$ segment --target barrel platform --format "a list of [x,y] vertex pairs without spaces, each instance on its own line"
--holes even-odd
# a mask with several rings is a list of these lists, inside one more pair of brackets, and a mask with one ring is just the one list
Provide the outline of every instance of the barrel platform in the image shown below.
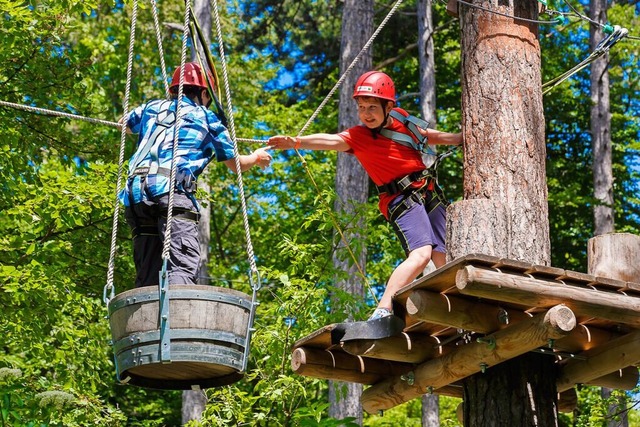
[[168,312],[169,326],[165,332],[169,337],[168,360],[161,356],[162,337],[159,290],[156,286],[136,288],[117,295],[109,302],[108,309],[116,369],[120,382],[148,388],[177,390],[200,389],[226,385],[239,381],[243,376],[245,364],[245,352],[252,301],[248,295],[232,289],[200,285],[177,285],[169,285],[168,296],[169,305]]

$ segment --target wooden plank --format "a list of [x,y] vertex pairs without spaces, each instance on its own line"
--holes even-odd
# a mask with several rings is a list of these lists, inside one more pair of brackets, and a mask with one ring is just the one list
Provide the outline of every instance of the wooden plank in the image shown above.
[[451,397],[459,398],[461,399],[463,395],[463,389],[461,385],[456,385],[452,384],[447,386],[441,387],[432,391],[433,395],[434,394]]
[[[442,357],[432,359],[417,366],[414,371],[414,379],[411,383],[397,376],[386,379],[364,391],[361,398],[363,408],[370,413],[391,408],[421,395],[431,388],[435,389],[453,383],[504,361],[520,355],[546,344],[550,338],[561,338],[576,327],[575,317],[568,307],[560,305],[524,321],[516,323],[485,338],[485,342],[476,342],[461,346]],[[492,339],[495,345],[486,344]]]
[[323,327],[296,341],[293,346],[294,349],[300,347],[311,347],[325,349],[332,348],[331,333],[339,324],[335,323]]
[[577,272],[566,269],[564,273],[556,277],[556,280],[561,281],[570,281],[577,282],[582,285],[591,285],[596,283],[596,277],[585,273]]
[[618,291],[626,288],[628,283],[624,281],[606,277],[596,276],[594,285],[601,288],[604,288]]
[[630,290],[640,294],[640,283],[634,282],[625,282],[625,287],[620,291],[622,291]]
[[534,307],[548,307],[559,304],[565,304],[573,310],[580,320],[587,318],[599,318],[640,327],[640,298],[622,295],[618,293],[582,288],[518,275],[499,273],[494,271],[468,266],[458,272],[456,280],[456,285],[459,291],[464,294],[494,300],[528,305]]
[[521,261],[504,258],[500,258],[498,262],[491,266],[496,269],[503,270],[503,269],[510,270],[522,273],[522,272],[530,270],[533,266],[533,264]]
[[556,278],[561,276],[565,274],[565,270],[557,267],[538,265],[532,265],[530,269],[522,272],[524,274],[529,274],[534,276],[538,278]]
[[404,301],[410,292],[416,289],[427,289],[434,292],[442,292],[455,286],[455,276],[458,270],[471,262],[475,265],[490,266],[501,260],[497,257],[480,254],[470,254],[463,257],[458,258],[452,261],[424,276],[416,280],[399,290],[393,298],[404,305]]
[[640,345],[638,345],[640,338],[640,329],[611,341],[607,345],[594,348],[581,354],[587,360],[571,360],[561,367],[560,373],[558,377],[558,390],[563,391],[572,387],[576,384],[584,383],[604,376],[621,369],[640,363]]

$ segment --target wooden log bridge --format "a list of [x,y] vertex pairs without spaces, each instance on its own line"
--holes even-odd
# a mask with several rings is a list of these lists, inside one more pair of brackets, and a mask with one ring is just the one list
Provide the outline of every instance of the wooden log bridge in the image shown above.
[[393,407],[426,393],[462,397],[461,380],[528,352],[535,351],[554,357],[559,368],[557,381],[559,409],[570,412],[575,406],[575,384],[585,384],[629,390],[637,385],[640,359],[640,284],[551,267],[473,253],[455,260],[406,286],[394,296],[394,311],[406,324],[402,333],[388,338],[342,341],[336,331],[345,325],[328,325],[297,341],[293,347],[292,367],[294,372],[306,376],[372,385],[364,391],[361,400],[365,411],[375,413]]

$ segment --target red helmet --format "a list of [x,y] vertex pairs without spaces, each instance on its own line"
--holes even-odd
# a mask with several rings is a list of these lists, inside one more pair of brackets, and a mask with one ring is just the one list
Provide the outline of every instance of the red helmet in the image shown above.
[[354,88],[353,97],[364,96],[374,97],[394,102],[395,104],[395,88],[392,79],[385,73],[377,71],[370,71],[360,76]]
[[[184,64],[185,71],[183,84],[186,86],[194,86],[204,88],[208,88],[206,79],[199,64],[192,62]],[[170,92],[177,93],[180,82],[180,77],[181,67],[179,67],[175,70],[170,87]],[[211,74],[207,71],[210,83],[213,85],[216,84]]]

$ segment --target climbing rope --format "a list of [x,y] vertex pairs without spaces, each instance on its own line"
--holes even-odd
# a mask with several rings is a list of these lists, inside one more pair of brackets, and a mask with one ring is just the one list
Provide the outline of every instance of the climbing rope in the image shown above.
[[[243,220],[246,241],[247,245],[246,249],[250,266],[251,273],[257,275],[258,273],[251,239],[244,188],[237,141],[231,94],[226,58],[218,8],[218,2],[215,0],[213,2],[214,18],[220,58],[224,88],[228,114],[228,129],[233,143],[236,169],[237,171],[237,181],[239,189]],[[259,281],[256,286],[260,286]]]
[[570,77],[584,68],[592,62],[607,53],[609,49],[628,34],[628,30],[617,25],[616,24],[613,31],[602,39],[591,54],[581,62],[562,74],[542,85],[543,95],[547,94],[549,92]]
[[335,92],[342,84],[351,71],[359,61],[360,59],[369,48],[375,39],[396,11],[398,7],[402,4],[403,0],[397,0],[381,23],[350,64],[337,82],[311,116],[300,130],[297,136],[301,136],[315,119],[319,113],[324,107],[326,104],[332,97]]
[[[300,130],[297,135],[301,136],[317,116],[341,85],[364,54],[369,48],[375,39],[402,3],[403,0],[397,0],[376,30],[362,48],[333,87]],[[357,269],[372,297],[377,305],[378,300],[365,274],[347,240],[330,206],[328,206],[324,198],[320,198],[321,202],[324,203],[331,221],[345,247],[353,261]],[[315,189],[320,195],[320,189],[311,172],[304,158],[297,149],[294,150],[297,154]]]
[[164,57],[164,53],[161,34],[158,15],[157,4],[155,0],[151,0],[155,32],[156,34],[157,41],[163,79],[164,88],[166,97],[170,99],[170,92]]
[[256,308],[258,304],[257,299],[257,292],[261,286],[261,281],[257,267],[251,239],[245,195],[237,141],[235,127],[232,102],[224,44],[221,27],[217,0],[213,1],[214,18],[220,58],[228,115],[228,128],[233,143],[238,185],[247,247],[246,248],[248,259],[250,266],[250,280],[252,291],[251,309],[249,315],[244,349],[243,364],[241,371],[245,371],[247,368],[251,342]]
[[[104,288],[103,295],[103,300],[107,306],[115,294],[113,283],[113,279],[115,264],[115,258],[119,211],[119,203],[118,196],[121,190],[121,180],[124,162],[126,135],[127,128],[124,124],[121,128],[121,137],[119,153],[118,170],[116,187],[115,206],[113,216],[113,222],[107,278],[107,282]],[[134,0],[131,21],[127,67],[125,91],[123,106],[123,118],[127,117],[129,109],[129,102],[132,73],[134,47],[138,5],[138,1]]]
[[174,134],[172,148],[172,156],[170,177],[168,182],[172,183],[169,187],[168,208],[165,235],[162,254],[163,264],[163,269],[162,273],[166,275],[166,267],[170,254],[174,197],[175,191],[175,183],[177,171],[177,163],[175,154],[178,150],[179,131],[181,127],[183,119],[182,114],[181,102],[183,95],[186,58],[188,36],[190,16],[190,7],[185,7],[184,23],[181,52],[180,75],[176,107],[176,124],[174,128]]
[[80,120],[92,123],[115,127],[122,127],[119,123],[115,122],[92,118],[84,117],[79,115],[73,114],[31,106],[9,102],[4,101],[0,101],[0,106],[4,106],[31,112],[47,115],[63,117],[67,118]]

